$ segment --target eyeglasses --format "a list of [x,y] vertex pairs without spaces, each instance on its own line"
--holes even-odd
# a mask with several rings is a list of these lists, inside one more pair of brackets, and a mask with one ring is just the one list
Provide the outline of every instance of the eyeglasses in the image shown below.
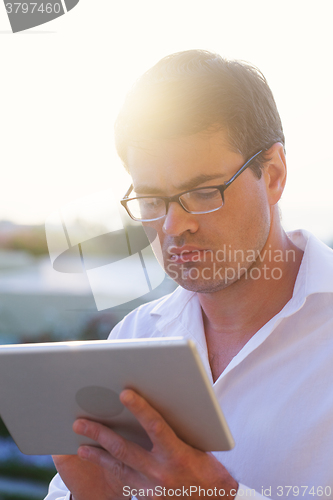
[[263,151],[261,150],[253,156],[227,181],[221,185],[195,188],[190,190],[179,193],[171,197],[159,196],[141,196],[130,198],[128,197],[134,188],[132,184],[120,202],[124,207],[132,219],[138,221],[154,221],[162,218],[167,214],[170,202],[176,202],[187,212],[193,214],[205,214],[219,210],[224,204],[224,192],[240,174],[246,170]]

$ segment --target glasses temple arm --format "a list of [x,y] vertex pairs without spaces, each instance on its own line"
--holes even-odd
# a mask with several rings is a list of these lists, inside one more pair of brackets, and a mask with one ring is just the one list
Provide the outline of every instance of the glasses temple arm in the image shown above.
[[265,150],[263,149],[262,149],[248,160],[241,168],[239,171],[238,170],[230,180],[225,183],[225,188],[229,186],[246,168],[250,166],[250,164]]
[[129,188],[123,197],[123,199],[128,197],[131,192],[133,189],[133,184],[131,184]]

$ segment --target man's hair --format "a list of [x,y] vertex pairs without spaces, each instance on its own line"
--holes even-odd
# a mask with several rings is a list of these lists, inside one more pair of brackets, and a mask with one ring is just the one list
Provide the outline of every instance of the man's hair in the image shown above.
[[[127,169],[127,150],[129,146],[139,145],[140,141],[152,139],[168,139],[176,137],[186,136],[212,128],[226,130],[231,149],[242,154],[246,160],[262,149],[267,149],[277,142],[285,143],[281,121],[274,98],[265,78],[258,69],[244,62],[227,60],[216,54],[202,50],[190,50],[169,55],[161,60],[139,78],[128,95],[116,121],[115,128],[116,149],[124,165]],[[266,160],[264,153],[252,167],[260,179],[262,163]]]

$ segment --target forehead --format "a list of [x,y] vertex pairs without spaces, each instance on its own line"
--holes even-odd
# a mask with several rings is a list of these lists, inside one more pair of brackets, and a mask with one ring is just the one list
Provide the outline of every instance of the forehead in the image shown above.
[[150,140],[140,142],[128,148],[128,166],[133,180],[134,190],[143,191],[142,187],[147,187],[164,192],[177,190],[193,179],[205,174],[211,176],[219,176],[225,180],[233,175],[236,166],[241,166],[244,160],[242,155],[231,150],[224,131],[205,131],[189,136],[165,140]]

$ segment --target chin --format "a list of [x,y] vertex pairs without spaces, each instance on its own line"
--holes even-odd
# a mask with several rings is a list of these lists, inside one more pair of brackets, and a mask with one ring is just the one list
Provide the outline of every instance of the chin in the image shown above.
[[[165,272],[180,286],[187,290],[200,293],[213,293],[225,289],[239,280],[242,276],[236,269],[229,267],[225,270],[214,263],[211,268],[206,267],[202,268],[194,263],[189,263],[186,265],[177,266],[176,264],[170,264],[165,267]],[[228,275],[228,269],[232,270],[232,276]]]
[[183,279],[173,280],[183,288],[187,290],[199,293],[213,293],[224,289],[228,287],[231,283],[226,283],[222,280],[216,281],[199,280]]

